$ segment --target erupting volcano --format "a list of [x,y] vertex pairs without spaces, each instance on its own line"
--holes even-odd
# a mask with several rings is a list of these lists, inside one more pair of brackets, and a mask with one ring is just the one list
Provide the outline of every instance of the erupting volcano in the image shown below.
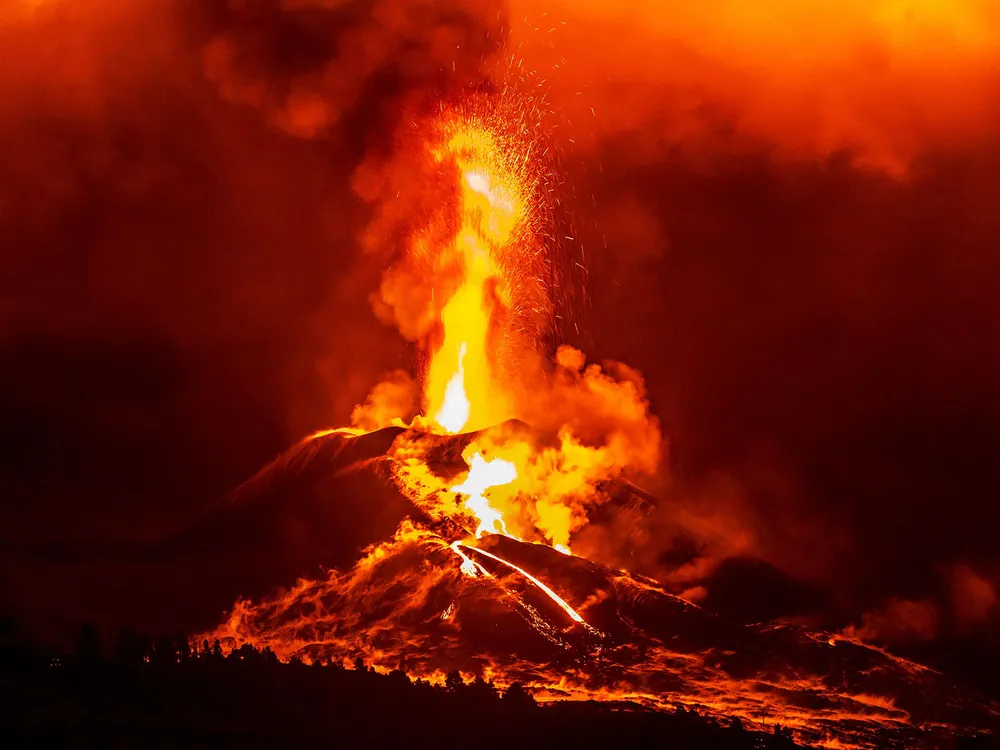
[[[994,722],[999,710],[963,695],[935,671],[840,635],[815,632],[789,624],[735,625],[705,611],[655,581],[575,554],[574,537],[600,514],[602,506],[619,507],[639,524],[655,499],[639,487],[666,459],[659,423],[650,412],[640,375],[623,363],[588,364],[579,350],[559,344],[554,300],[566,292],[556,246],[573,238],[557,237],[552,217],[560,210],[552,159],[536,115],[537,103],[511,91],[482,93],[407,120],[389,163],[367,165],[359,174],[360,191],[375,201],[372,242],[395,236],[396,250],[374,301],[376,313],[418,346],[417,379],[397,377],[377,386],[354,413],[352,426],[322,431],[305,439],[235,492],[231,506],[294,494],[301,483],[322,481],[334,506],[348,493],[364,504],[398,498],[395,533],[366,545],[353,565],[324,574],[305,566],[286,588],[253,600],[239,600],[220,626],[193,639],[219,639],[227,650],[245,643],[269,647],[282,659],[352,661],[359,656],[382,671],[401,667],[410,674],[442,682],[451,669],[481,675],[501,686],[520,681],[540,700],[591,699],[664,710],[687,706],[717,717],[738,716],[752,726],[787,725],[805,742],[830,747],[943,746],[956,734]],[[420,222],[399,228],[395,201],[419,205]],[[352,510],[344,508],[340,523],[352,524]]]

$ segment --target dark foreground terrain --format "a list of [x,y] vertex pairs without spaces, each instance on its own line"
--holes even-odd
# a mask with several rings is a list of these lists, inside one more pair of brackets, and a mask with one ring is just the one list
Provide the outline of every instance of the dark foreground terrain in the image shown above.
[[501,692],[481,678],[466,684],[456,672],[441,686],[410,680],[402,670],[380,675],[358,662],[352,670],[330,665],[281,664],[269,651],[258,652],[247,647],[224,658],[218,650],[192,653],[172,640],[161,640],[151,647],[129,637],[121,638],[112,658],[102,658],[85,632],[78,655],[57,657],[7,645],[0,680],[0,747],[134,748],[297,747],[442,747],[512,748],[517,746],[558,747],[789,748],[798,747],[779,726],[768,733],[745,731],[737,721],[727,727],[692,712],[660,713],[597,703],[568,703],[540,706],[518,685]]

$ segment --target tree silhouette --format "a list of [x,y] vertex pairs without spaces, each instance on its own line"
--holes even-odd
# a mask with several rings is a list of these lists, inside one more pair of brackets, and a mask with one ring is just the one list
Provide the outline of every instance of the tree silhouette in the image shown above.
[[96,629],[91,623],[85,623],[80,628],[77,635],[76,652],[76,659],[79,664],[87,666],[92,666],[100,662],[103,657],[98,634]]
[[113,649],[113,658],[116,663],[122,665],[137,665],[142,663],[145,655],[142,642],[131,628],[124,628],[119,634],[115,642]]
[[245,643],[238,649],[234,649],[230,654],[229,658],[242,661],[253,662],[257,661],[260,655],[258,651],[249,643]]
[[445,684],[447,690],[452,693],[458,693],[465,688],[465,683],[460,673],[456,670],[453,670],[447,674]]
[[[483,747],[509,747],[528,737],[561,737],[568,746],[637,746],[652,746],[712,748],[716,750],[777,750],[795,747],[790,730],[776,725],[765,734],[744,729],[739,717],[722,723],[682,708],[676,713],[626,712],[586,703],[535,710],[535,699],[522,683],[512,683],[500,696],[494,684],[480,674],[467,684],[458,670],[449,671],[443,686],[412,678],[400,667],[383,676],[356,657],[353,670],[345,669],[341,660],[317,654],[308,667],[296,658],[281,664],[271,648],[242,644],[223,658],[221,641],[203,642],[197,658],[189,658],[188,638],[158,638],[154,643],[126,629],[120,632],[114,646],[114,663],[87,668],[100,660],[99,634],[91,625],[80,628],[76,655],[63,670],[58,654],[42,653],[19,673],[9,669],[4,676],[11,686],[22,680],[27,688],[4,697],[21,701],[4,715],[8,734],[0,737],[1,747],[79,746],[84,747],[157,746],[164,735],[188,738],[168,747],[242,746],[249,732],[260,739],[259,747],[304,746],[314,742],[378,747],[411,744],[413,737],[431,736],[455,720],[491,729]],[[312,707],[338,705],[337,718],[331,723],[329,713]],[[41,706],[31,703],[39,694],[46,697]],[[387,706],[392,706],[392,721],[385,721]]]
[[524,687],[520,682],[515,682],[508,686],[503,695],[504,704],[517,709],[532,707],[536,706],[534,698]]
[[162,636],[156,639],[151,657],[152,663],[161,666],[172,665],[177,663],[177,647],[172,637]]
[[411,682],[409,678],[403,670],[398,668],[391,671],[388,676],[392,681],[393,685],[398,688],[405,688],[410,686]]
[[498,692],[492,682],[486,682],[481,675],[477,675],[473,681],[467,686],[469,695],[475,700],[481,703],[486,703],[493,700],[496,700],[499,696]]
[[182,662],[189,660],[192,656],[192,651],[188,639],[182,635],[178,635],[173,639],[174,643],[174,649],[178,660]]

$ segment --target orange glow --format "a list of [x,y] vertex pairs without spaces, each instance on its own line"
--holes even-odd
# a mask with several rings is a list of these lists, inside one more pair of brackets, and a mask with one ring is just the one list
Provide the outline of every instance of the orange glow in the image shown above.
[[[459,346],[456,369],[454,373],[448,381],[441,407],[434,415],[435,421],[447,431],[451,433],[459,433],[468,422],[470,410],[470,405],[465,388],[465,373],[464,362],[468,348],[467,342],[463,341]],[[438,363],[444,361],[445,357],[440,355],[434,360]]]
[[[860,164],[902,175],[922,149],[967,143],[988,135],[997,119],[996,72],[1000,67],[1000,15],[993,0],[721,0],[714,2],[667,3],[656,0],[616,3],[601,0],[545,0],[541,9],[537,0],[512,0],[512,16],[534,22],[513,25],[514,40],[534,67],[553,71],[553,85],[568,108],[567,118],[582,129],[629,139],[629,147],[648,158],[675,147],[696,149],[712,139],[712,121],[701,118],[705,106],[738,113],[729,121],[741,135],[770,144],[777,153],[813,158],[848,149]],[[594,142],[579,136],[575,141],[582,148]]]
[[[642,376],[622,363],[589,364],[583,352],[561,345],[550,359],[541,355],[544,321],[551,307],[544,236],[552,236],[538,192],[533,133],[496,114],[519,110],[502,99],[489,107],[442,113],[427,126],[418,149],[425,171],[438,182],[425,225],[411,229],[404,255],[383,277],[376,311],[423,351],[417,379],[397,372],[378,385],[352,415],[352,427],[317,432],[296,449],[313,455],[361,446],[365,433],[390,426],[388,451],[352,465],[351,471],[373,471],[414,505],[415,513],[400,523],[392,539],[371,546],[351,569],[300,582],[260,602],[239,601],[217,630],[196,637],[219,638],[228,649],[245,642],[270,646],[280,658],[351,660],[359,655],[382,671],[406,662],[409,673],[439,683],[455,664],[473,662],[500,687],[522,681],[539,701],[588,699],[631,702],[662,711],[689,704],[712,716],[739,717],[751,726],[766,727],[777,720],[823,746],[863,747],[850,732],[831,732],[834,722],[870,729],[908,726],[911,718],[887,696],[858,689],[848,694],[806,671],[775,675],[769,663],[747,680],[728,675],[712,650],[684,651],[684,627],[698,633],[706,622],[700,610],[657,584],[570,554],[587,546],[573,540],[621,481],[656,472],[665,445],[656,419],[650,412]],[[827,658],[848,647],[885,669],[912,676],[917,666],[828,633],[807,645]],[[528,640],[552,649],[550,662],[490,650],[495,636],[504,628],[529,628]],[[642,631],[637,619],[645,607],[666,613],[653,630],[683,624],[669,641]],[[473,536],[504,535],[490,550],[473,545]],[[794,649],[805,649],[802,635],[788,631]],[[556,608],[538,606],[537,591]],[[801,696],[824,707],[803,708]],[[489,638],[476,633],[488,621]],[[300,466],[292,459],[276,466]]]
[[493,136],[477,127],[459,127],[436,157],[440,161],[453,160],[459,175],[457,207],[459,228],[447,252],[457,261],[462,281],[440,312],[441,343],[431,354],[425,389],[426,411],[444,431],[455,433],[496,423],[510,416],[509,398],[495,378],[495,355],[490,350],[494,310],[509,303],[509,289],[496,256],[515,250],[510,247],[520,224],[526,222],[524,188],[517,175],[498,156],[499,145]]
[[[863,641],[916,643],[946,634],[964,660],[965,639],[994,633],[1000,607],[997,570],[980,538],[948,539],[916,567],[941,577],[926,600],[892,598],[839,634],[787,623],[748,623],[738,615],[789,605],[843,616],[850,595],[869,563],[851,528],[918,530],[895,510],[975,485],[990,465],[948,444],[967,422],[973,439],[989,436],[997,399],[956,391],[940,405],[894,388],[906,372],[924,387],[943,372],[993,385],[990,288],[970,285],[972,307],[944,318],[970,277],[988,285],[1000,267],[988,242],[997,226],[972,224],[1000,146],[1000,0],[499,0],[499,2],[341,3],[333,0],[160,4],[118,0],[6,0],[0,24],[13,62],[0,67],[8,150],[0,194],[12,281],[25,298],[2,304],[6,346],[41,378],[8,382],[13,435],[52,464],[13,472],[6,483],[65,505],[90,498],[85,479],[113,493],[94,512],[117,509],[118,492],[179,502],[182,485],[155,488],[140,475],[156,450],[193,471],[187,501],[144,518],[142,533],[113,540],[125,530],[112,516],[86,523],[79,545],[64,532],[86,504],[10,555],[27,564],[37,620],[52,621],[76,576],[108,573],[108,586],[150,576],[167,594],[198,588],[179,623],[213,605],[220,591],[252,591],[192,641],[269,646],[281,660],[353,662],[441,683],[452,669],[472,670],[500,687],[521,683],[539,700],[627,701],[648,708],[795,728],[796,740],[813,747],[882,748],[876,732],[964,731],[949,712],[921,715],[923,696],[932,694],[939,675]],[[328,406],[350,416],[347,425],[312,432],[229,499],[204,508],[194,483],[211,488],[283,427]],[[659,374],[656,395],[686,441],[676,478],[640,372],[603,358],[641,349],[642,361],[674,369]],[[837,578],[853,589],[833,591],[762,553],[793,546],[797,557],[836,550]],[[855,589],[866,602],[884,584],[909,577],[903,546],[879,551],[888,573]],[[888,500],[866,518],[845,503],[856,480]],[[920,476],[895,476],[906,454],[933,464],[931,496]],[[358,320],[368,294],[374,315],[403,340],[389,343]],[[856,173],[844,161],[903,175],[915,163],[913,186]],[[488,67],[504,43],[518,58],[504,77]],[[127,610],[112,601],[82,602],[108,620]],[[373,368],[399,368],[355,399]],[[557,170],[557,153],[583,178],[565,185]],[[950,484],[949,460],[967,468],[969,484]],[[144,620],[165,609],[152,593],[139,608]],[[5,511],[17,530],[40,509]],[[76,447],[90,434],[98,439],[99,462]],[[317,394],[317,358],[335,394]],[[171,523],[198,512],[196,526],[173,534]],[[933,509],[945,533],[959,509]],[[254,414],[269,419],[249,434],[239,431]],[[38,19],[32,35],[4,21]]]
[[486,533],[498,533],[509,535],[501,513],[491,506],[485,494],[488,489],[509,484],[517,478],[517,469],[513,463],[500,459],[486,460],[477,452],[471,459],[468,475],[462,483],[451,488],[453,492],[468,495],[462,506],[476,517],[479,522],[475,532],[477,538]]

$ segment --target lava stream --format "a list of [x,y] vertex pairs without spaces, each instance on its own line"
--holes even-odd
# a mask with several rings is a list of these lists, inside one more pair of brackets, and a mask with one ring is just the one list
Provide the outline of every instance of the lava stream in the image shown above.
[[[457,542],[452,545],[453,549],[467,561],[471,561],[469,557],[462,553],[462,549],[468,549],[492,559],[508,567],[523,576],[542,591],[568,615],[571,619],[580,624],[587,625],[584,619],[563,599],[549,587],[537,578],[518,566],[494,554],[480,548],[468,547]],[[462,571],[467,571],[464,562]]]

